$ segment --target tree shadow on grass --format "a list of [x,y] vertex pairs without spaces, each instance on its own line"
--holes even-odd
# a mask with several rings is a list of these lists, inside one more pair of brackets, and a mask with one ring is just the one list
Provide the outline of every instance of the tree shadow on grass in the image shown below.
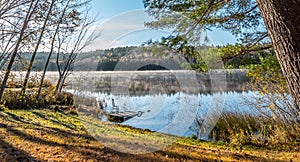
[[[88,145],[85,143],[81,142],[74,145],[66,143],[66,144],[48,140],[44,139],[34,136],[30,135],[19,130],[6,124],[1,124],[0,126],[6,129],[9,134],[20,137],[26,141],[28,141],[36,143],[42,145],[44,145],[56,147],[61,147],[78,153],[85,159],[92,159],[98,161],[108,161],[112,159],[114,160],[118,159],[124,161],[122,160],[130,161],[134,160],[135,161],[152,161],[156,158],[151,158],[145,159],[144,155],[135,155],[121,152],[105,147],[101,146],[99,142],[99,146],[92,146]],[[18,159],[28,159],[29,162],[31,157],[27,157],[23,156],[20,152],[20,154],[16,154],[15,160],[11,160],[14,161],[18,161]],[[67,138],[70,136],[78,135],[76,133],[70,134],[67,133],[65,137]],[[52,131],[48,131],[50,132],[44,132],[47,133],[55,133]],[[4,141],[0,141],[4,144],[6,142]],[[38,161],[34,159],[33,159],[32,161]],[[59,129],[57,133],[59,133]]]
[[9,112],[5,112],[5,114],[12,118],[12,119],[14,119],[9,121],[14,122],[13,120],[20,122],[27,124],[32,124],[30,122],[24,121],[24,118]]
[[71,126],[64,123],[63,122],[54,120],[50,118],[47,118],[44,114],[37,112],[32,112],[33,114],[45,120],[47,120],[51,121],[51,122],[56,124],[61,125],[72,130],[76,130],[76,126],[75,125]]
[[[18,136],[24,140],[33,142],[41,145],[45,145],[50,146],[59,147],[79,153],[83,159],[92,159],[96,161],[162,161],[168,161],[173,159],[185,161],[189,160],[194,161],[213,161],[218,160],[218,157],[231,157],[238,160],[268,161],[271,161],[264,158],[251,155],[235,153],[227,152],[220,153],[219,151],[214,151],[196,148],[198,154],[203,156],[197,157],[187,154],[183,154],[171,151],[157,151],[153,153],[134,155],[136,154],[125,153],[111,149],[112,148],[103,147],[100,143],[98,144],[92,136],[83,133],[65,130],[42,125],[25,121],[20,117],[16,115],[11,113],[7,113],[18,125],[10,126],[11,124],[0,123],[0,127],[5,128],[7,132],[13,135]],[[23,151],[16,148],[0,138],[0,158],[5,159],[4,161],[38,161],[27,153]],[[88,143],[80,141],[74,141],[75,145],[71,142],[61,143],[38,137],[31,135],[15,128],[20,127],[25,127],[29,125],[36,125],[32,129],[62,138],[67,139],[78,139],[82,138],[86,139]],[[90,141],[95,141],[95,145],[89,145]],[[180,147],[185,149],[185,146]]]
[[0,140],[0,161],[5,161],[10,162],[17,161],[28,162],[32,162],[41,161],[31,156],[31,155],[26,152],[19,149],[13,146],[5,141],[1,139]]
[[[114,158],[121,155],[125,157],[128,156],[130,157],[132,155],[127,155],[124,153],[119,152],[111,150],[110,153],[112,154],[108,155],[107,155],[105,151],[103,151],[107,149],[99,144],[98,148],[97,146],[90,146],[85,143],[81,142],[74,145],[66,143],[60,143],[53,141],[44,139],[34,136],[30,135],[12,127],[5,124],[1,124],[0,126],[6,129],[9,134],[12,135],[17,136],[25,140],[26,141],[28,141],[36,143],[40,145],[44,145],[54,147],[61,147],[68,150],[71,150],[80,154],[82,159],[92,159],[98,161],[107,161],[111,157],[110,155],[114,156]],[[15,149],[13,149],[7,150],[7,149],[2,152],[0,152],[0,155],[9,160],[4,160],[6,161],[24,161],[37,161],[36,159],[32,158],[24,152],[19,151]],[[1,143],[0,148],[12,148],[14,147],[9,145],[4,141],[0,140]],[[52,153],[49,152],[50,157]],[[63,154],[63,152],[59,153],[57,154]],[[52,132],[45,132],[48,133],[54,133]],[[4,155],[7,154],[8,152],[8,155]],[[65,137],[68,138],[68,136]]]

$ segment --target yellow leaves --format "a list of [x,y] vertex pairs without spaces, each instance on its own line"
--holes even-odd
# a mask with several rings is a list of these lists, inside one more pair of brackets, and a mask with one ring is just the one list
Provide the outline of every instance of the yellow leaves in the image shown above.
[[260,64],[255,65],[251,65],[247,67],[249,71],[248,70],[247,76],[251,77],[251,85],[263,94],[266,93],[266,94],[271,93],[285,93],[287,89],[287,86],[279,65],[279,64],[275,55],[269,55],[262,57],[261,55],[259,59],[260,60]]

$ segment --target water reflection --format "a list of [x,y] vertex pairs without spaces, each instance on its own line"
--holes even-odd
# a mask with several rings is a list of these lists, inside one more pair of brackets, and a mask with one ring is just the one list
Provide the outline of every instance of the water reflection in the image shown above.
[[150,94],[154,95],[159,94],[166,94],[173,95],[178,92],[182,92],[190,94],[207,93],[209,94],[217,92],[232,91],[238,91],[240,92],[244,90],[249,79],[246,75],[246,71],[239,70],[225,71],[213,71],[206,73],[197,73],[193,71],[178,70],[176,71],[124,71],[120,72],[116,71],[112,72],[85,72],[80,73],[78,72],[69,77],[68,85],[70,89],[80,87],[84,87],[84,90],[88,90],[94,92],[112,93],[120,95],[132,95],[137,96]]
[[[201,131],[200,125],[203,124],[204,120],[212,120],[213,115],[208,119],[207,119],[208,113],[222,111],[231,111],[243,113],[252,113],[250,106],[244,103],[244,99],[253,98],[260,94],[250,91],[246,92],[222,92],[209,94],[207,93],[189,94],[182,92],[177,92],[173,94],[160,94],[162,93],[143,95],[115,95],[103,92],[84,92],[86,97],[94,100],[90,106],[98,107],[96,109],[102,109],[103,113],[98,113],[99,120],[108,122],[106,114],[110,113],[113,108],[112,99],[114,99],[115,103],[119,108],[121,112],[129,111],[136,112],[142,111],[143,115],[139,117],[136,116],[122,123],[123,125],[127,125],[143,129],[148,129],[154,131],[183,136],[199,135]],[[193,111],[190,102],[192,100],[197,100],[198,102],[196,106],[196,111],[193,115],[188,111]],[[187,118],[193,118],[194,123],[185,123]],[[188,124],[187,129],[179,129],[184,124]],[[214,111],[208,111],[212,109],[217,109]],[[98,104],[101,103],[103,107]]]
[[[81,104],[80,111],[86,114],[96,114],[100,120],[108,122],[107,116],[117,118],[122,124],[144,129],[180,136],[187,136],[198,133],[200,138],[206,137],[217,121],[223,111],[233,110],[235,106],[238,110],[247,110],[250,106],[241,105],[243,97],[247,98],[254,93],[250,92],[242,92],[248,80],[245,71],[211,71],[207,73],[197,73],[193,71],[183,70],[173,71],[144,71],[100,72],[78,73],[70,77],[69,88],[78,96],[77,103]],[[117,115],[110,116],[113,109],[112,99],[114,99],[115,104],[118,108],[118,112],[122,112],[124,118],[124,113],[132,115],[125,119]],[[135,114],[139,112],[143,112],[140,117]]]
[[[205,138],[214,126],[223,111],[229,111],[236,109],[235,111],[246,110],[250,107],[242,104],[244,98],[248,98],[256,93],[242,91],[248,80],[244,71],[212,71],[208,73],[197,73],[190,71],[179,70],[177,71],[146,71],[127,71],[106,73],[96,72],[92,72],[88,74],[76,75],[71,79],[70,89],[78,96],[82,97],[76,100],[82,105],[81,110],[86,114],[93,113],[88,110],[93,109],[101,121],[108,121],[107,115],[113,111],[112,98],[118,107],[118,112],[134,112],[132,113],[142,112],[142,116],[130,116],[130,118],[119,120],[119,116],[115,116],[122,124],[144,129],[181,136],[187,136],[200,132],[199,138]],[[197,126],[197,122],[200,117],[201,124],[201,127]]]

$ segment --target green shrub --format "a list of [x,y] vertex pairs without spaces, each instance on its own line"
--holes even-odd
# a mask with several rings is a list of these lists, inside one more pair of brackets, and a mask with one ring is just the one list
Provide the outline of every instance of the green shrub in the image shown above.
[[45,103],[42,101],[44,100],[38,101],[36,98],[33,92],[27,92],[27,94],[22,98],[20,95],[20,91],[12,90],[7,90],[9,91],[5,91],[2,101],[5,106],[10,109],[26,109],[37,108],[41,108],[45,107]]
[[51,105],[65,105],[69,106],[73,105],[74,101],[73,96],[71,93],[63,92],[54,92],[54,91],[50,89],[46,89],[42,91],[40,97],[38,98],[36,97],[37,91],[32,89],[27,91],[23,98],[20,95],[20,91],[18,90],[9,90],[5,91],[4,96],[3,94],[2,104],[6,107],[10,109],[32,109],[43,108],[47,108]]

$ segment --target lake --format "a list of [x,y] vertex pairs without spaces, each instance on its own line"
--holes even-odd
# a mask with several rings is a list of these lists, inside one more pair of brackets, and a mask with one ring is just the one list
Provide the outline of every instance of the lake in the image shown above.
[[[100,109],[100,103],[102,103],[104,113],[110,113],[113,107],[112,100],[113,99],[121,112],[127,111],[138,112],[144,112],[140,117],[136,116],[122,123],[122,124],[144,129],[180,136],[186,136],[197,135],[202,138],[207,136],[220,116],[222,112],[254,113],[253,107],[245,103],[260,94],[246,89],[249,78],[246,77],[246,72],[241,70],[235,71],[213,71],[209,73],[198,73],[191,71],[163,71],[107,72],[79,72],[71,76],[68,81],[67,90],[81,97],[75,102],[82,107],[92,109]],[[108,123],[107,117],[103,113],[98,115],[99,119]],[[197,125],[195,121],[202,121],[202,126]]]

